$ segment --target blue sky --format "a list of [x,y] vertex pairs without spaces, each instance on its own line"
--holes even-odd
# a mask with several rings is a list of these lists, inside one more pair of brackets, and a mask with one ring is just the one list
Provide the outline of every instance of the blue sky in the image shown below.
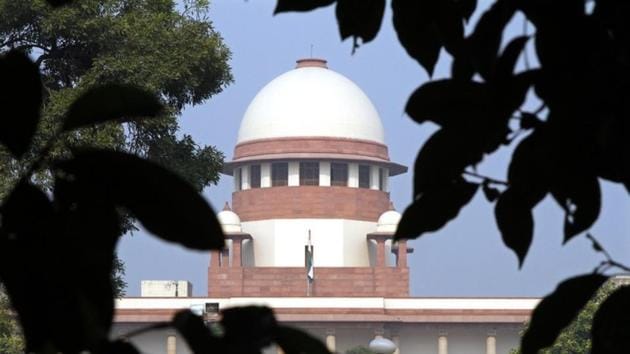
[[[416,124],[404,114],[404,106],[410,93],[430,78],[404,51],[398,42],[391,21],[391,11],[387,10],[379,36],[351,56],[351,41],[340,42],[333,6],[309,13],[273,15],[275,0],[213,0],[210,18],[232,51],[231,65],[235,82],[221,93],[204,104],[186,109],[181,119],[182,129],[199,143],[216,146],[231,159],[241,118],[250,101],[266,83],[294,66],[296,59],[308,57],[313,44],[313,56],[328,59],[330,68],[350,78],[363,89],[377,107],[384,125],[391,159],[412,168],[417,151],[434,130],[436,126]],[[534,243],[522,269],[518,270],[516,256],[503,245],[494,221],[493,206],[479,193],[457,218],[441,230],[409,243],[416,250],[410,257],[412,296],[541,296],[552,290],[559,281],[573,274],[589,272],[602,260],[584,237],[578,237],[562,247],[563,212],[548,198],[535,209],[536,222]],[[129,296],[139,296],[139,284],[142,279],[188,280],[193,282],[195,295],[202,296],[206,294],[208,255],[161,242],[142,231],[123,238],[118,250],[126,265]],[[606,182],[603,186],[603,206],[602,215],[592,231],[617,260],[630,262],[630,244],[626,235],[630,229],[630,199],[624,188]],[[412,174],[408,173],[391,179],[391,198],[399,212],[411,202]],[[479,172],[503,180],[511,149],[505,148],[479,166]],[[232,177],[224,177],[218,185],[206,189],[204,194],[218,211],[231,198]],[[443,54],[433,78],[448,76],[449,59]],[[522,32],[522,24],[517,18],[508,29],[508,37]]]

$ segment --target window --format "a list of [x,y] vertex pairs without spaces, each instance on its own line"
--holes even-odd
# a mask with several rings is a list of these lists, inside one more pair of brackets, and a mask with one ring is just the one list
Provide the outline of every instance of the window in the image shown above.
[[235,189],[236,191],[240,191],[241,189],[242,173],[241,168],[236,168],[234,171],[234,177]]
[[379,190],[384,191],[385,191],[386,187],[386,177],[387,179],[386,170],[383,168],[379,168]]
[[300,185],[315,185],[315,186],[319,185],[319,162],[300,162],[299,169],[300,167],[299,173]]
[[348,182],[348,164],[344,163],[331,163],[331,186],[347,186]]
[[250,168],[250,188],[260,188],[261,184],[261,166],[259,165],[251,165]]
[[271,163],[272,175],[272,186],[288,186],[288,163],[284,162],[279,163]]
[[370,166],[366,165],[359,165],[359,187],[362,188],[370,188]]

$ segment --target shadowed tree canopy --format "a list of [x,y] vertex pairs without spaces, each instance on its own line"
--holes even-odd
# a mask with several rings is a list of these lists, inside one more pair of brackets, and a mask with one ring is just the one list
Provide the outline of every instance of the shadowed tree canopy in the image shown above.
[[[536,309],[521,346],[523,354],[535,353],[553,344],[561,330],[568,325],[614,271],[630,274],[630,267],[612,259],[589,230],[599,217],[601,206],[600,179],[621,184],[630,192],[630,20],[630,2],[622,0],[495,0],[484,10],[468,35],[463,29],[477,8],[477,0],[391,0],[392,21],[402,47],[431,76],[442,51],[453,60],[449,77],[423,83],[409,97],[405,109],[409,117],[418,123],[432,122],[440,127],[422,146],[414,164],[413,203],[404,211],[395,239],[412,239],[440,229],[457,216],[480,189],[494,206],[496,222],[504,243],[516,256],[519,266],[523,264],[534,237],[533,207],[550,195],[564,212],[564,242],[586,236],[604,259],[591,273],[565,280]],[[275,12],[306,11],[334,5],[341,39],[353,37],[353,50],[377,37],[387,0],[318,0],[306,1],[278,0]],[[630,323],[628,291],[619,288],[595,314],[592,353],[627,353]],[[476,166],[503,146],[513,148],[512,160],[505,167],[507,179],[485,175]],[[506,37],[505,29],[513,20],[522,21],[523,34]]]
[[[0,0],[0,52],[16,49],[29,54],[42,74],[43,92],[42,119],[37,128],[31,148],[24,152],[21,161],[12,158],[7,149],[0,148],[0,196],[4,194],[34,155],[51,136],[59,125],[71,102],[92,87],[108,83],[126,84],[142,88],[159,97],[165,108],[159,118],[150,121],[134,120],[124,125],[113,123],[77,130],[63,139],[75,146],[86,144],[123,150],[144,156],[174,170],[199,189],[217,182],[223,154],[213,147],[199,146],[190,136],[178,134],[177,118],[184,106],[199,104],[221,91],[232,79],[228,62],[230,52],[208,19],[208,2],[203,0],[185,0],[180,11],[173,0],[84,0],[70,3],[53,10],[45,0],[26,0],[22,1]],[[68,152],[60,143],[52,147],[53,156],[60,156]],[[38,173],[39,181],[49,185],[50,179],[48,173]],[[67,1],[55,1],[59,4]]]

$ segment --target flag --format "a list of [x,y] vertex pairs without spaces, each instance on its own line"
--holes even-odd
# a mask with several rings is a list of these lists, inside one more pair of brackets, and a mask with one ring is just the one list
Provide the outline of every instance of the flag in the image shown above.
[[311,282],[314,280],[313,257],[313,247],[311,243],[310,233],[309,229],[309,234],[308,243],[305,248],[305,260],[307,276],[308,281]]

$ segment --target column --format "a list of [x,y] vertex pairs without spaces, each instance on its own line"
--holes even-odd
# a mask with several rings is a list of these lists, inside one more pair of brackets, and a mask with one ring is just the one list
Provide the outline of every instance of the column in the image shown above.
[[396,348],[396,349],[393,354],[400,354],[400,336],[397,334],[393,335],[392,336],[392,342],[395,344]]
[[440,333],[438,339],[438,354],[448,354],[448,343],[447,334],[445,333]]
[[271,164],[269,163],[262,163],[261,166],[261,188],[271,187]]
[[386,266],[385,261],[385,239],[381,238],[376,238],[376,267],[384,267]]
[[379,188],[379,182],[380,178],[379,173],[379,167],[377,166],[370,166],[370,189],[374,190],[378,190]]
[[330,186],[331,184],[331,163],[327,161],[322,161],[320,162],[319,163],[319,171],[320,175],[319,180],[319,185],[322,186]]
[[166,347],[166,353],[169,354],[175,354],[177,353],[176,346],[176,336],[174,335],[169,335],[167,336]]
[[486,354],[496,354],[496,332],[492,331],[488,333],[486,340]]
[[358,188],[359,184],[359,179],[358,164],[356,163],[349,163],[348,166],[348,187],[351,187]]
[[241,267],[242,265],[242,238],[238,237],[234,237],[233,239],[232,237],[232,267]]
[[335,333],[334,329],[328,329],[326,333],[326,346],[331,353],[335,353],[336,351],[336,340]]
[[250,189],[251,184],[250,183],[250,167],[249,165],[247,166],[243,166],[241,170],[242,170],[241,175],[242,182],[241,183],[242,188],[240,189],[245,190]]
[[213,251],[209,252],[211,253],[210,267],[213,268],[218,268],[220,267],[220,263],[221,251]]
[[288,186],[299,186],[299,162],[289,162],[288,165]]
[[221,251],[220,267],[229,267],[229,250],[230,249],[226,248],[222,250]]
[[406,242],[405,240],[401,240],[397,242],[398,249],[397,256],[397,267],[407,267],[407,247]]

